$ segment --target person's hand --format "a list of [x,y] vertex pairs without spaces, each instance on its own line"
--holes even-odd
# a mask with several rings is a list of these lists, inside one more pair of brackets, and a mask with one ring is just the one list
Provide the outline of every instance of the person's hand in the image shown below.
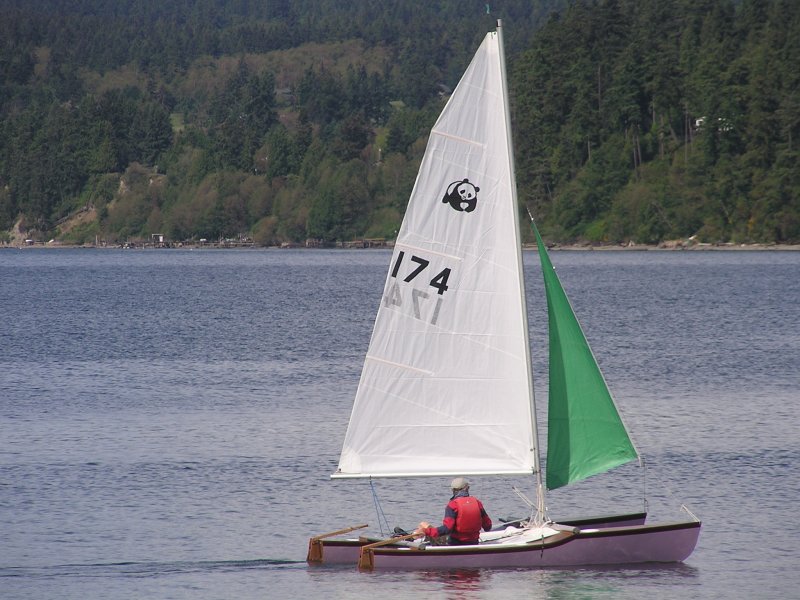
[[413,532],[415,535],[422,536],[426,535],[425,530],[431,525],[427,522],[424,521],[419,523],[418,528]]

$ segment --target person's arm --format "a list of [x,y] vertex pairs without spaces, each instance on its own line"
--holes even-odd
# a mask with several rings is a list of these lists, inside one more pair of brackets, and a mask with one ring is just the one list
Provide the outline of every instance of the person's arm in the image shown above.
[[432,526],[427,522],[422,521],[419,525],[418,528],[413,532],[418,535],[423,535],[429,537],[437,537],[449,534],[451,529],[447,528],[444,524],[439,527]]
[[480,511],[481,509],[482,524],[484,531],[490,531],[493,524],[491,519],[479,500]]
[[450,534],[454,527],[456,519],[456,512],[454,507],[449,503],[448,503],[442,525],[438,527],[432,526],[426,522],[421,522],[416,532],[421,533],[429,537],[437,537]]

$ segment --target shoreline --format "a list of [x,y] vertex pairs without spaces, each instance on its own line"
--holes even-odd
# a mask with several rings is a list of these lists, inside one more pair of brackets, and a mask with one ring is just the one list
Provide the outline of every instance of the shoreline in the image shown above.
[[[62,249],[106,250],[221,250],[241,249],[258,251],[271,250],[352,250],[391,249],[395,245],[392,240],[380,245],[365,245],[355,242],[348,242],[330,246],[307,246],[299,244],[287,244],[280,246],[268,246],[209,244],[154,245],[150,244],[132,245],[89,245],[50,243],[18,244],[0,244],[0,250],[16,250],[39,249],[57,250]],[[800,251],[800,244],[787,244],[763,243],[741,244],[728,243],[720,244],[709,244],[673,242],[667,242],[656,245],[636,244],[623,245],[619,244],[547,244],[547,251],[585,252],[660,252],[689,251],[693,252],[716,251]],[[522,245],[523,250],[536,250],[536,243]]]
[[[800,251],[800,244],[768,244],[764,243],[742,244],[729,243],[725,244],[669,244],[664,243],[656,245],[601,245],[597,246],[587,245],[566,245],[556,244],[547,246],[548,251],[558,250],[569,251],[675,251],[782,251]],[[525,244],[523,249],[536,249],[535,244],[531,245]]]

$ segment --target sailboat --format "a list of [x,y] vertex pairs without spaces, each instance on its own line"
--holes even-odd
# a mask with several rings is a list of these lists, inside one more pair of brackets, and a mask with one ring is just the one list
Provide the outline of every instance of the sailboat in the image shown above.
[[536,492],[530,517],[482,533],[478,544],[465,546],[434,546],[407,535],[388,538],[342,537],[366,524],[316,536],[309,541],[308,562],[325,564],[356,563],[363,568],[535,567],[684,561],[695,548],[702,523],[690,513],[686,521],[647,525],[645,513],[556,523],[548,519],[544,491],[567,485],[637,459],[638,455],[533,222],[545,283],[550,337],[547,467],[545,481],[541,469],[524,284],[519,211],[517,201],[501,21],[488,33],[433,127],[393,253],[337,469],[332,478],[522,475],[534,477]]

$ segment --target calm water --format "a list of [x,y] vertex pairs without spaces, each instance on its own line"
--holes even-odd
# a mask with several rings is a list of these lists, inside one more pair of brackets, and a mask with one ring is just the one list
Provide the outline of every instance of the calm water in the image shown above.
[[[89,598],[388,598],[782,598],[797,595],[799,528],[794,508],[800,494],[798,412],[800,359],[800,252],[555,252],[552,257],[648,466],[646,484],[652,517],[672,518],[683,501],[705,522],[696,553],[683,565],[657,567],[364,574],[352,568],[308,568],[304,560],[308,536],[363,522],[379,531],[370,486],[362,482],[328,480],[336,464],[389,259],[385,251],[116,251],[0,250],[0,597],[4,599]],[[642,508],[642,470],[625,467],[547,497],[552,517]],[[447,499],[446,480],[380,481],[374,487],[390,524],[411,527],[422,518],[438,520]],[[537,395],[545,405],[544,327],[536,256],[526,253]],[[472,485],[493,516],[525,516],[524,506],[509,487],[517,484],[531,494],[529,482],[484,479]]]

